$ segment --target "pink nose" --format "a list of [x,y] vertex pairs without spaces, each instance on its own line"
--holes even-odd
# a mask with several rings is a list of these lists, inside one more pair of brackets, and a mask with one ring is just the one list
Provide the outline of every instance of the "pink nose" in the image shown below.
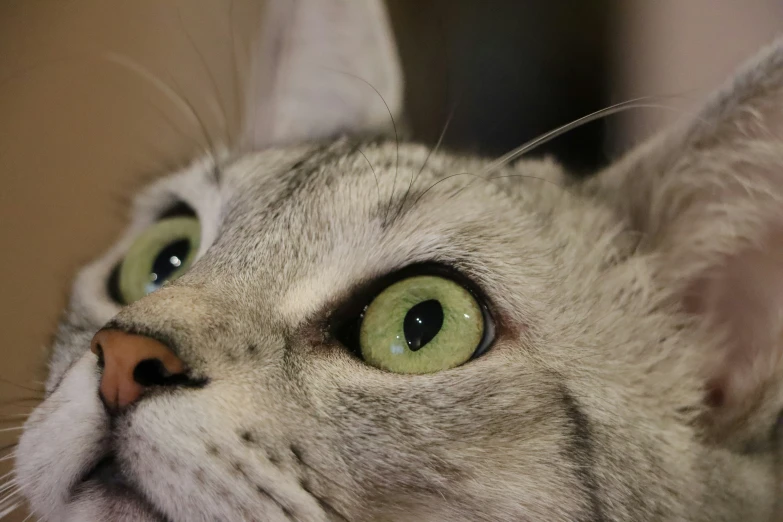
[[139,335],[135,335],[116,330],[102,330],[95,335],[91,343],[91,351],[99,356],[99,364],[103,364],[103,372],[100,383],[100,394],[109,409],[122,409],[138,401],[148,386],[162,384],[172,377],[184,373],[185,365],[166,345],[154,339]]

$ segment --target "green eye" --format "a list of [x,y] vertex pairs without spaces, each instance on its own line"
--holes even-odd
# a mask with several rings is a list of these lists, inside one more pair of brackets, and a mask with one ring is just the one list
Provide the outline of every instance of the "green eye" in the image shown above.
[[157,222],[140,235],[132,245],[110,281],[110,293],[123,304],[129,304],[156,290],[166,282],[176,279],[190,267],[199,248],[200,240],[200,225],[198,219],[189,216],[168,218]]
[[434,276],[418,276],[405,279],[390,286],[375,298],[366,310],[359,331],[359,349],[362,357],[369,364],[391,372],[407,374],[421,374],[432,373],[456,367],[470,360],[482,346],[487,329],[482,309],[470,292],[450,279]]

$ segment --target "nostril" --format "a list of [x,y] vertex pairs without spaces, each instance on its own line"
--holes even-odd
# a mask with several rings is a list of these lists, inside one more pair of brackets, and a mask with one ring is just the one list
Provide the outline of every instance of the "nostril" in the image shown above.
[[161,360],[157,359],[146,359],[139,362],[133,370],[133,379],[139,384],[143,386],[158,386],[179,384],[184,376],[183,374],[172,374],[165,366]]
[[96,343],[92,351],[97,355],[98,359],[97,364],[100,369],[103,369],[105,366],[105,360],[104,355],[103,348],[100,343]]
[[197,378],[189,375],[187,366],[168,345],[152,337],[128,333],[113,329],[101,329],[91,340],[91,350],[98,358],[98,365],[102,368],[99,387],[99,395],[109,411],[119,411],[137,401],[144,395],[147,388],[166,386],[203,387],[208,380],[204,377]]

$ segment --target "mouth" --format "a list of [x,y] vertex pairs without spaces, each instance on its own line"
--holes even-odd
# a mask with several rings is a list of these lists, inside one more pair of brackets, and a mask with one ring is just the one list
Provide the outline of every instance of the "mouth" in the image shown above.
[[80,481],[77,487],[89,482],[95,482],[109,489],[128,491],[135,493],[138,492],[130,482],[127,476],[122,471],[114,455],[109,454],[98,462],[92,469],[90,469]]
[[[130,477],[124,472],[122,467],[113,454],[109,454],[92,467],[75,486],[72,493],[72,502],[77,502],[82,498],[99,498],[104,506],[101,510],[107,513],[124,514],[112,520],[148,520],[158,522],[171,522],[169,518],[159,512],[135,485]],[[136,513],[138,518],[124,518],[126,513]]]

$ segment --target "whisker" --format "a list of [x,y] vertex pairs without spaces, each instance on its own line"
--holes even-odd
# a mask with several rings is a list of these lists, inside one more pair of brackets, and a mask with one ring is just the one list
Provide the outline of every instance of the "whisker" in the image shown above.
[[45,390],[41,389],[38,389],[25,386],[17,383],[5,378],[1,377],[0,378],[0,382],[2,382],[16,387],[27,391],[36,392],[42,392]]
[[24,427],[22,426],[15,426],[17,427],[13,427],[0,429],[0,433],[15,431],[20,431],[24,429]]
[[479,174],[467,173],[456,174],[444,177],[433,184],[418,197],[413,206],[417,204],[427,192],[441,182],[457,176],[468,175],[477,179],[462,187],[450,197],[454,197],[480,180],[488,181],[494,179],[500,179],[508,177],[520,177],[539,180],[550,183],[561,188],[566,188],[550,180],[522,174],[515,174],[496,176],[489,176],[492,172],[505,166],[526,153],[547,142],[558,137],[567,132],[580,126],[623,111],[638,108],[654,108],[674,110],[679,110],[668,106],[657,104],[649,104],[639,103],[640,101],[663,98],[661,97],[642,97],[619,103],[592,113],[557,128],[529,141],[507,153],[483,168]]
[[0,462],[1,462],[13,459],[16,455],[16,453],[14,452],[12,452],[7,455],[3,457],[0,458]]
[[17,445],[18,447],[18,442],[13,442],[0,448],[0,452],[15,448]]
[[6,421],[10,421],[13,419],[26,419],[33,412],[30,412],[26,413],[11,414],[1,417],[0,418],[0,422]]
[[[217,148],[213,139],[207,128],[206,124],[191,101],[184,97],[183,96],[183,101],[189,108],[189,109],[197,120],[207,143],[211,156],[214,168],[218,169],[217,161],[218,155]],[[182,90],[180,85],[172,77],[170,80],[177,89]]]
[[0,481],[6,478],[11,477],[8,481],[4,483],[0,487],[0,491],[6,491],[13,487],[18,485],[16,479],[11,476],[16,472],[12,470],[0,477]]
[[365,154],[362,150],[357,148],[357,151],[363,156],[371,170],[375,179],[378,198],[378,203],[380,204],[381,197],[378,177],[374,167]]
[[180,136],[186,139],[195,145],[199,147],[203,147],[203,144],[196,138],[190,134],[182,130],[179,125],[178,125],[167,116],[165,112],[156,104],[152,102],[148,101],[150,107],[152,107],[160,118],[173,130]]
[[453,174],[446,176],[435,182],[423,192],[418,197],[414,202],[411,208],[415,207],[424,196],[431,190],[439,184],[452,178],[460,176],[468,176],[480,179],[486,179],[477,174],[470,172],[463,172],[461,173]]
[[[178,94],[176,90],[157,76],[141,65],[125,56],[109,51],[100,54],[102,59],[120,66],[136,74],[141,78],[145,80],[163,94],[187,117],[200,128],[206,146],[211,150],[213,157],[213,162],[217,160],[216,148],[212,139],[203,120],[199,115],[192,103],[183,96]],[[176,86],[176,82],[170,80]]]
[[2,499],[0,499],[0,505],[1,507],[4,503],[12,501],[17,495],[18,497],[21,487],[19,484],[14,481],[12,481],[0,487],[0,495],[4,495]]
[[228,21],[231,39],[231,55],[232,65],[233,87],[235,99],[234,106],[234,117],[238,123],[241,119],[241,105],[242,101],[240,73],[237,58],[237,45],[235,33],[234,14],[234,0],[229,0]]
[[662,97],[646,96],[624,101],[599,110],[577,119],[543,134],[529,141],[517,148],[507,153],[488,165],[482,170],[482,174],[487,174],[504,166],[528,152],[556,138],[569,131],[591,122],[598,120],[623,111],[635,108],[657,108],[661,109],[678,110],[668,106],[657,104],[646,104],[641,102],[658,99]]
[[[260,101],[261,97],[260,89],[267,86],[262,84],[263,76],[260,72],[259,67],[262,61],[256,54],[262,45],[259,40],[251,40],[250,45],[234,47],[235,55],[237,48],[244,50],[242,57],[248,69],[242,79],[239,88],[242,95],[238,104],[240,116],[240,135],[242,148],[253,147],[259,143],[259,121],[261,120],[259,112],[266,109]],[[257,34],[254,38],[261,38]],[[232,44],[233,42],[233,31],[232,33]],[[231,7],[233,11],[233,2]]]
[[393,199],[394,191],[398,174],[399,158],[399,139],[396,122],[395,122],[392,111],[386,101],[376,87],[366,80],[354,74],[326,67],[325,69],[357,79],[370,87],[379,97],[386,108],[391,121],[394,133],[396,145],[395,162],[395,173],[389,201],[384,218],[384,224],[387,220]]
[[780,485],[776,489],[777,495],[775,496],[771,522],[775,522],[778,516],[783,510],[783,412],[778,417],[773,433],[773,449],[776,473],[775,474],[776,484]]
[[[566,191],[570,191],[568,188],[552,180],[536,176],[521,174],[509,174],[507,175],[490,176],[484,177],[478,177],[481,179],[487,181],[499,179],[512,178],[516,177],[535,180],[548,183]],[[476,180],[460,188],[448,197],[451,199],[454,198],[460,194],[463,191],[471,187]]]
[[440,134],[435,146],[429,150],[427,156],[416,174],[412,175],[407,189],[403,197],[403,199],[392,221],[396,221],[403,209],[411,190],[419,176],[425,168],[431,156],[437,152],[441,145],[455,113],[456,109],[456,103],[455,106],[452,108]]
[[204,56],[190,33],[187,29],[182,18],[182,14],[179,4],[177,10],[178,21],[182,30],[199,59],[199,64],[206,74],[219,109],[217,112],[219,123],[225,133],[226,145],[231,144],[231,138],[227,122],[227,112],[223,102],[223,97],[216,80],[210,69]]
[[0,487],[0,494],[7,494],[7,499],[14,494],[17,488],[18,490],[19,484],[15,480],[11,480],[1,486]]
[[5,508],[0,508],[0,519],[1,519],[11,514],[21,507],[22,507],[23,503],[21,502],[16,502],[18,503],[11,504],[9,507]]
[[13,405],[20,402],[27,402],[31,401],[42,402],[46,398],[42,396],[40,397],[22,397],[14,398],[7,400],[0,401],[0,405]]
[[10,471],[1,476],[0,477],[0,481],[1,481],[11,476],[14,472],[13,470],[11,471]]
[[20,501],[19,497],[21,488],[18,486],[11,491],[4,497],[0,501],[0,510],[6,509],[8,505],[16,506],[14,509],[18,508]]

